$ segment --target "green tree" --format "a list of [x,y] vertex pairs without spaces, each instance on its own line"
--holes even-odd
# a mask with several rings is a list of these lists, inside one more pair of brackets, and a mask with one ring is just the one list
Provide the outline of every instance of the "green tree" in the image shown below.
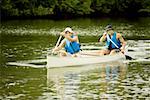
[[65,17],[84,16],[88,15],[101,16],[118,16],[122,15],[127,16],[137,16],[142,15],[149,16],[150,14],[150,4],[149,0],[2,0],[1,3],[1,16],[3,17],[20,16],[24,17],[29,16],[35,16],[33,17],[40,16],[56,16],[60,18]]
[[71,16],[78,15],[83,15],[90,14],[93,10],[90,8],[91,4],[91,0],[61,0],[57,1],[54,12],[60,16],[66,15],[66,14]]

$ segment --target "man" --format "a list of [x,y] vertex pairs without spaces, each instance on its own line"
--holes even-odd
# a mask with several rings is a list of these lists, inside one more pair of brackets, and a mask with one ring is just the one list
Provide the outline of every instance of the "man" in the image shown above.
[[106,42],[106,47],[108,47],[104,50],[101,50],[100,53],[100,55],[104,55],[109,54],[111,55],[115,53],[116,52],[121,51],[123,54],[125,50],[125,47],[126,43],[124,39],[121,35],[121,34],[114,31],[111,25],[107,25],[105,28],[105,31],[102,37],[100,38],[99,42]]
[[[58,47],[54,48],[53,51],[54,52],[55,52],[59,51],[60,55],[61,56],[65,56],[70,55],[74,57],[76,57],[78,52],[80,51],[80,46],[78,37],[76,33],[72,31],[73,30],[69,27],[68,27],[63,31],[65,32],[61,32],[60,35],[62,35],[64,38]],[[64,46],[65,50],[66,51],[62,50],[61,50]]]

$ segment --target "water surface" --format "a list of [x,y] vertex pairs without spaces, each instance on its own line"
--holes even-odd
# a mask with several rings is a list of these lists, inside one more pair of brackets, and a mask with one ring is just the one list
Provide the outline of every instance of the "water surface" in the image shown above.
[[[130,54],[134,57],[139,59],[146,58],[149,60],[150,42],[149,38],[150,30],[150,18],[142,18],[134,20],[116,19],[111,19],[107,18],[105,19],[86,19],[64,20],[57,21],[51,20],[17,20],[5,21],[1,23],[1,51],[0,60],[1,64],[0,69],[0,99],[8,100],[11,99],[25,100],[29,99],[42,100],[40,99],[51,100],[55,99],[58,100],[89,100],[94,99],[96,100],[109,98],[110,99],[145,99],[149,100],[150,96],[150,72],[149,70],[150,66],[150,62],[140,62],[138,61],[134,63],[133,62],[129,63],[111,62],[107,64],[97,64],[93,65],[64,68],[56,68],[52,69],[40,68],[36,68],[21,66],[16,66],[8,65],[9,62],[29,61],[40,60],[46,59],[47,52],[53,48],[57,40],[59,32],[63,31],[65,27],[69,26],[79,33],[80,41],[83,48],[88,48],[92,46],[97,47],[104,45],[97,43],[98,37],[102,34],[104,26],[109,23],[113,24],[115,30],[119,32],[127,39],[133,39],[127,41],[130,50]],[[39,64],[45,65],[45,63],[41,63]]]

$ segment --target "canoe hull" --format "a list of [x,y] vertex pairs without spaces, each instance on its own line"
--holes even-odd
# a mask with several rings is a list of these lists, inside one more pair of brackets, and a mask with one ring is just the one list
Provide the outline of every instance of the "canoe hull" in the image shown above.
[[51,55],[47,56],[47,68],[62,67],[71,66],[75,66],[86,65],[90,64],[105,63],[114,61],[118,61],[126,59],[125,58],[125,56],[123,54],[119,53],[114,55],[98,56],[88,56],[84,55],[77,57],[64,57],[50,56]]

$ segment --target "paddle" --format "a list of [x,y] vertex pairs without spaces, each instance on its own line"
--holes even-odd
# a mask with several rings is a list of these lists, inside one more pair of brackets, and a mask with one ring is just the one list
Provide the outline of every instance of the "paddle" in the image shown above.
[[[110,39],[108,34],[107,33],[107,37],[115,46],[117,48],[121,51],[121,49]],[[125,54],[124,54],[126,58],[126,60],[132,60],[133,58]]]
[[[59,44],[61,40],[62,36],[60,35],[58,40],[55,46],[55,48],[58,47]],[[56,52],[52,51],[52,55],[53,54]]]
[[59,36],[59,38],[55,46],[55,48],[58,47],[59,43],[61,40],[62,36]]

